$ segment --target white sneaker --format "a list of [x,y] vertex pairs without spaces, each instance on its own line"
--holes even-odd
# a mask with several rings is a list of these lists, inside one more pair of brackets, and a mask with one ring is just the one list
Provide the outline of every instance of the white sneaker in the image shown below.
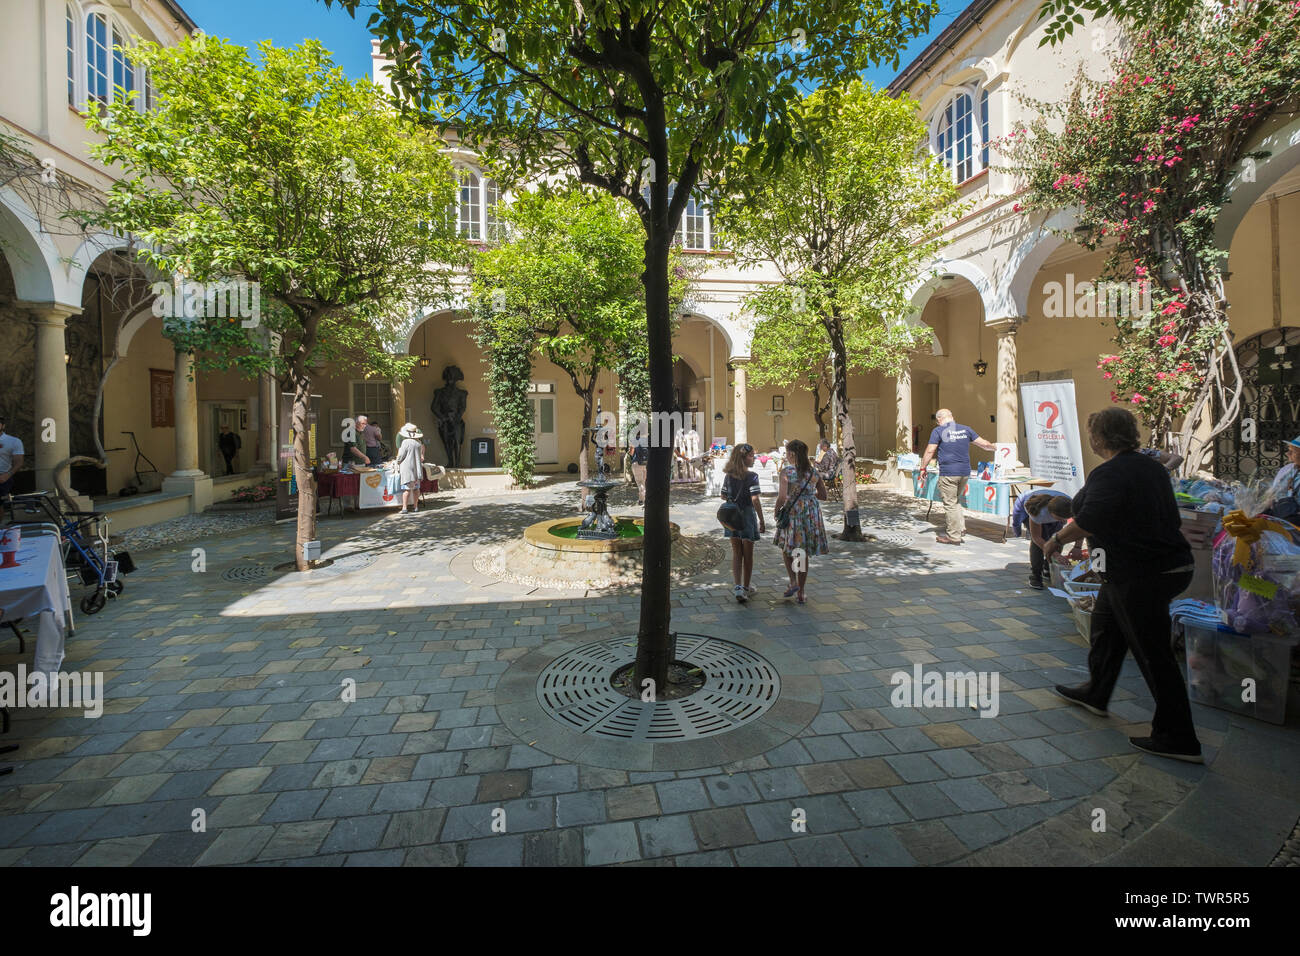
[[757,590],[756,587],[751,586],[746,588],[745,589],[747,595],[751,595],[755,594]]
[[741,585],[738,584],[734,586],[733,591],[737,601],[742,604],[747,602],[748,596],[745,588]]

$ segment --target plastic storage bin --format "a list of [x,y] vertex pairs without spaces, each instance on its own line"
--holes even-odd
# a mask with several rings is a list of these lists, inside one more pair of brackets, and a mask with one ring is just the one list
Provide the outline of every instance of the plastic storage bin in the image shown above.
[[[1175,630],[1181,628],[1184,635],[1189,696],[1192,701],[1276,724],[1285,723],[1292,650],[1300,636],[1248,635],[1216,630],[1190,622],[1175,623]],[[1243,701],[1245,679],[1254,679],[1254,701]]]

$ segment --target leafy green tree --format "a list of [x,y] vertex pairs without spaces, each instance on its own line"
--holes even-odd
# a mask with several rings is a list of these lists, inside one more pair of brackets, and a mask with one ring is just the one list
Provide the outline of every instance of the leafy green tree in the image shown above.
[[1204,6],[1206,0],[1046,0],[1038,12],[1039,20],[1051,18],[1044,36],[1039,45],[1056,45],[1073,32],[1075,25],[1083,26],[1086,22],[1085,13],[1095,20],[1106,16],[1126,26],[1142,24],[1156,24],[1171,26],[1179,23],[1199,6]]
[[[485,0],[473,3],[420,0],[377,0],[369,24],[396,65],[391,76],[398,101],[430,124],[459,130],[479,147],[508,182],[550,176],[589,184],[632,202],[645,230],[643,283],[646,291],[648,359],[652,413],[669,414],[673,402],[669,249],[687,203],[697,186],[718,177],[742,142],[756,161],[770,166],[808,146],[794,109],[808,86],[838,82],[881,60],[898,63],[898,52],[910,38],[924,32],[938,6],[931,0],[879,0],[869,3],[811,4],[797,0],[753,4],[747,0],[604,0],[583,4],[544,0]],[[637,687],[665,688],[669,661],[670,562],[669,487],[670,447],[652,447],[649,454],[642,596],[635,674]],[[337,0],[353,12],[362,0]]]
[[1222,267],[1228,251],[1219,247],[1215,231],[1234,179],[1250,180],[1263,153],[1247,150],[1267,122],[1300,108],[1300,4],[1231,0],[1220,7],[1200,6],[1177,24],[1160,24],[1134,32],[1106,81],[1080,77],[1066,97],[1054,102],[1027,101],[1040,118],[1012,132],[997,148],[1026,184],[1018,208],[1030,213],[1072,208],[1077,222],[1059,234],[1088,248],[1108,250],[1103,279],[1150,295],[1155,315],[1126,310],[1107,319],[1114,324],[1116,353],[1102,357],[1098,368],[1113,387],[1112,400],[1125,402],[1150,429],[1153,443],[1180,452],[1187,476],[1203,466],[1215,436],[1230,430],[1239,413],[1242,386],[1226,312]]
[[133,61],[150,69],[157,107],[143,114],[123,105],[88,116],[88,127],[103,140],[91,149],[96,158],[122,172],[107,194],[106,209],[86,216],[94,224],[140,237],[143,260],[156,269],[190,283],[246,282],[245,297],[260,306],[257,320],[204,314],[167,320],[164,329],[178,350],[191,350],[206,364],[272,373],[293,394],[294,468],[299,494],[296,560],[305,569],[301,544],[315,538],[316,488],[311,471],[307,427],[313,376],[328,360],[351,364],[385,377],[405,377],[413,360],[396,357],[408,314],[450,300],[450,267],[464,256],[445,211],[456,195],[450,164],[440,153],[441,139],[402,123],[380,90],[369,81],[350,82],[315,40],[289,50],[261,44],[259,64],[240,46],[200,35],[168,48],[145,42],[130,50]]
[[826,438],[833,383],[831,353],[823,327],[807,309],[794,312],[788,293],[772,297],[764,305],[762,314],[768,316],[755,327],[750,350],[752,357],[748,365],[748,382],[753,388],[776,387],[790,389],[806,389],[812,393],[814,413],[820,440]]
[[523,322],[537,350],[568,375],[583,404],[580,439],[580,481],[589,478],[588,455],[598,373],[617,368],[636,342],[646,339],[644,292],[641,284],[643,232],[628,206],[609,195],[578,188],[556,193],[546,190],[520,193],[502,214],[509,227],[507,240],[476,258],[473,275],[473,296],[492,304],[486,311],[486,321]]
[[955,212],[956,189],[940,161],[919,150],[927,135],[911,99],[894,99],[857,81],[841,89],[818,90],[800,104],[805,126],[816,131],[818,146],[769,175],[742,154],[728,179],[718,214],[741,262],[774,262],[784,281],[752,294],[746,303],[753,314],[782,328],[820,326],[823,347],[834,355],[832,388],[834,412],[840,426],[845,518],[844,540],[862,540],[857,508],[854,433],[849,410],[848,375],[851,370],[875,370],[895,377],[906,367],[910,355],[930,340],[931,330],[905,323],[908,310],[906,278],[918,273],[939,248],[938,229]]

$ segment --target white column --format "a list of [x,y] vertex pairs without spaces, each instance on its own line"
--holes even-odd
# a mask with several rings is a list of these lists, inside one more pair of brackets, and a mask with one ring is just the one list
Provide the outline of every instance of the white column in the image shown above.
[[34,462],[36,490],[54,491],[53,473],[55,465],[69,456],[70,429],[66,348],[66,319],[79,311],[51,303],[24,305],[32,315],[36,333],[35,340],[36,379],[35,384],[33,432],[32,436],[19,436],[25,441],[25,449]]
[[276,392],[273,376],[265,373],[259,374],[257,412],[257,451],[255,468],[273,470],[275,461],[274,450],[274,433],[272,425],[273,417],[272,411]]
[[731,359],[735,369],[734,376],[734,402],[735,432],[733,444],[739,444],[748,442],[747,429],[747,375],[746,360],[734,359]]
[[901,371],[896,381],[896,436],[894,448],[905,448],[910,450],[912,446],[913,417],[912,410],[913,406],[910,365]]
[[998,443],[1018,444],[1019,424],[1018,380],[1016,338],[1016,331],[1024,317],[1013,316],[997,319],[987,324],[997,333],[996,386],[997,390],[996,413],[996,439]]
[[191,511],[198,514],[213,502],[213,481],[199,468],[199,432],[197,386],[193,356],[189,351],[175,351],[173,384],[176,462],[174,471],[163,480],[163,492],[181,492],[191,494]]

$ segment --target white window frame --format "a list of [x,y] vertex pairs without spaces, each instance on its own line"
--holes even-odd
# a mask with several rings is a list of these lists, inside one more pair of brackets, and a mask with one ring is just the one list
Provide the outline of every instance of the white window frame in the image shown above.
[[[154,107],[153,85],[147,69],[143,66],[131,63],[130,58],[113,50],[115,46],[129,47],[131,32],[113,10],[100,3],[81,5],[73,0],[65,0],[65,60],[71,55],[71,76],[65,76],[65,80],[70,81],[70,107],[83,112],[93,103],[103,102],[90,96],[90,75],[91,67],[88,50],[89,26],[92,17],[100,17],[105,22],[108,95],[110,102],[120,84],[115,82],[119,77],[130,80],[129,90],[136,93],[132,108],[142,113]],[[70,20],[73,28],[71,47],[66,42],[66,31]],[[129,73],[123,73],[129,64]]]
[[[396,421],[396,408],[392,393],[392,384],[388,379],[366,378],[364,379],[348,379],[348,406],[353,422],[359,414],[371,414],[382,415],[382,413],[367,408],[357,409],[356,404],[356,386],[363,386],[363,397],[370,386],[381,386],[388,391],[389,423],[379,422],[383,433],[382,440],[391,445],[392,436],[400,426]],[[365,445],[362,441],[358,429],[358,444]]]
[[[478,167],[461,163],[454,166],[457,179],[457,197],[455,203],[455,215],[457,234],[462,239],[473,242],[495,242],[504,236],[505,225],[500,216],[502,191],[498,182]],[[473,211],[467,215],[467,206]],[[466,190],[470,192],[466,203]]]
[[[929,127],[929,140],[931,152],[944,164],[958,184],[968,181],[988,168],[989,139],[985,114],[988,107],[987,90],[974,85],[957,87],[944,99],[932,116]],[[956,133],[960,128],[960,121],[955,112],[951,126],[954,130],[951,145],[945,146],[941,138],[946,131],[944,127],[950,109],[955,108],[963,96],[968,100],[970,107],[967,136],[970,150],[964,154]],[[969,164],[969,175],[961,176],[962,167]],[[951,164],[947,155],[951,150]]]
[[[687,251],[702,252],[713,252],[714,236],[712,226],[711,208],[704,200],[692,195],[689,199],[683,212],[673,239],[673,244]],[[688,245],[688,216],[700,220],[699,234],[703,236],[703,245]],[[642,186],[642,198],[648,205],[650,201],[649,186]],[[671,202],[675,189],[675,183],[669,183],[669,201]]]

